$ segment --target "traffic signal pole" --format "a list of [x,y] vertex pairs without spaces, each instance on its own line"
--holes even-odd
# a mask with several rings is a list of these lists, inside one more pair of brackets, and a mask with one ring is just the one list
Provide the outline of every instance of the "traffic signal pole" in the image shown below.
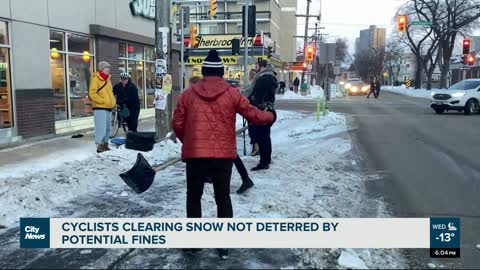
[[[307,0],[306,20],[305,26],[304,43],[304,62],[306,59],[306,49],[307,43],[308,31],[309,23],[308,25],[309,19],[310,6],[311,0]],[[301,85],[303,85],[305,81],[305,68],[302,73],[301,80]]]

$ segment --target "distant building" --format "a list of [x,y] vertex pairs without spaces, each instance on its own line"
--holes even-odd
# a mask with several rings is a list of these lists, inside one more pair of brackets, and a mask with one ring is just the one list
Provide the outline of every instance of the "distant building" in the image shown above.
[[377,28],[374,24],[368,28],[360,31],[360,37],[356,39],[355,44],[355,53],[357,54],[371,49],[375,49],[385,47],[386,39],[386,28]]

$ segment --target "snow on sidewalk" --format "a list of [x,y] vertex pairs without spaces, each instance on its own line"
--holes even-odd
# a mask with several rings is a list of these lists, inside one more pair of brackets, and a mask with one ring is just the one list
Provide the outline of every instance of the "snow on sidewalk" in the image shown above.
[[[293,99],[293,100],[298,99],[304,99],[308,100],[313,99],[324,98],[324,89],[321,87],[317,85],[310,86],[310,87],[308,95],[304,96],[298,93],[296,93],[292,91],[287,91],[282,95],[277,95],[277,98],[286,100]],[[332,84],[331,95],[332,98],[344,97],[341,91],[337,91],[336,85]]]
[[[268,171],[250,172],[250,176],[255,183],[255,187],[244,195],[235,194],[241,183],[238,173],[233,168],[231,187],[231,196],[235,217],[250,218],[302,218],[357,217],[365,205],[364,184],[361,169],[357,168],[344,116],[334,113],[329,113],[317,122],[314,115],[292,112],[278,111],[278,120],[272,128],[273,153],[271,166]],[[151,189],[140,196],[132,192],[117,175],[121,172],[130,169],[136,158],[136,152],[121,148],[102,154],[91,154],[84,159],[71,162],[65,162],[53,168],[33,172],[27,171],[14,177],[0,178],[0,203],[3,211],[0,217],[0,223],[10,227],[18,223],[20,217],[37,216],[47,217],[58,215],[57,208],[68,204],[69,211],[77,215],[86,216],[101,212],[103,217],[118,217],[118,211],[108,211],[109,206],[101,203],[98,210],[95,202],[78,202],[82,195],[102,193],[116,201],[131,199],[135,202],[137,208],[156,209],[153,214],[147,211],[143,217],[185,217],[186,186],[184,175],[184,164],[179,164],[170,170],[159,172]],[[299,261],[294,265],[285,265],[281,267],[310,268],[331,268],[358,267],[360,259],[368,268],[402,268],[404,264],[397,254],[390,250],[368,250],[348,251],[350,257],[340,259],[345,249],[299,249],[291,251],[298,255]],[[169,141],[156,145],[153,151],[144,154],[150,164],[156,164],[180,155],[180,145]],[[203,217],[216,217],[216,208],[212,185],[206,184],[202,201]],[[129,263],[130,268],[140,267],[150,261],[157,260],[158,256],[150,257],[147,250],[137,250]],[[184,259],[172,250],[167,252],[176,256],[166,256],[162,264],[175,268],[185,268]],[[258,163],[258,157],[241,156],[248,170]],[[204,264],[210,268],[215,267],[219,260],[213,255],[210,263]],[[169,196],[168,203],[159,203],[155,196],[165,197]],[[240,136],[237,140],[239,153],[242,153],[243,141]],[[255,265],[257,257],[248,258],[248,265]],[[113,185],[115,193],[108,192]],[[164,191],[157,193],[159,187]],[[139,217],[131,214],[127,217]]]
[[409,96],[419,98],[430,99],[431,97],[431,93],[437,91],[441,90],[439,89],[434,89],[430,90],[422,89],[407,88],[405,87],[407,86],[404,85],[400,86],[384,86],[380,89],[383,91],[387,91],[390,92]]

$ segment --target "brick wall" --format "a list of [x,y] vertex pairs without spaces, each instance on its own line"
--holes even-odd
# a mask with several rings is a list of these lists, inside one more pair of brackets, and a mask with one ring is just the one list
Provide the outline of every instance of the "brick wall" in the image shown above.
[[50,89],[28,89],[30,90],[15,89],[16,101],[16,107],[17,121],[16,123],[18,134],[24,138],[29,138],[53,134],[55,134],[55,125],[54,104],[53,91]]
[[120,80],[119,74],[118,69],[119,71],[119,41],[111,38],[101,36],[97,36],[95,40],[96,40],[96,63],[98,68],[98,62],[104,61],[108,62],[111,66],[111,73],[112,77],[111,80],[114,84]]

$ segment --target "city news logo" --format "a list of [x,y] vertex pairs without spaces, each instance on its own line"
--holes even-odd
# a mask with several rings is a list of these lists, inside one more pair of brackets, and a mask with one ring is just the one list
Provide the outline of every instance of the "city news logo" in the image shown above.
[[50,248],[50,222],[49,218],[20,218],[20,248]]
[[456,258],[460,257],[460,218],[430,218],[430,257],[444,257]]

